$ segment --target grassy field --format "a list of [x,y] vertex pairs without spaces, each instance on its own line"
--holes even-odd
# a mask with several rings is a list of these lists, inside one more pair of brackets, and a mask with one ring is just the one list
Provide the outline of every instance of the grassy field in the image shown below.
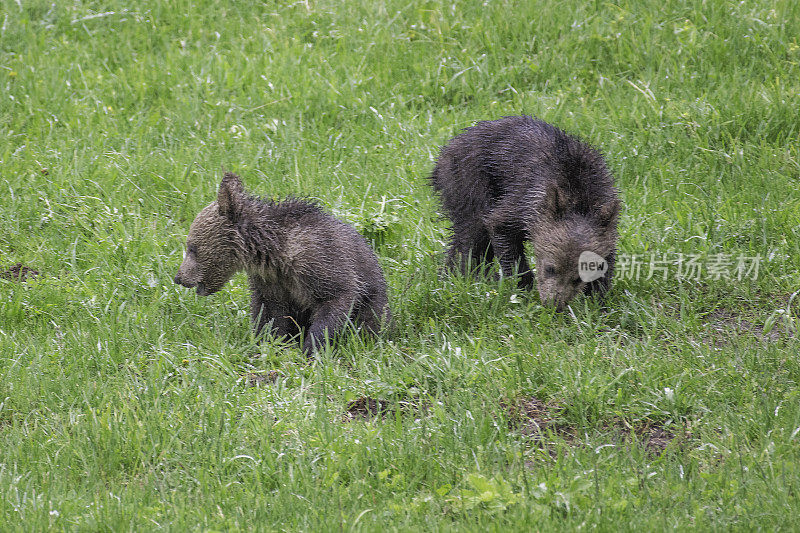
[[[796,530],[800,507],[800,345],[796,329],[800,308],[800,3],[787,1],[485,2],[402,1],[190,2],[0,0],[0,272],[0,465],[0,531],[295,530],[505,531],[554,530]],[[512,282],[438,277],[448,228],[425,181],[440,144],[478,120],[522,113],[535,115],[580,136],[604,152],[624,198],[620,247],[631,263],[619,274],[606,308],[581,298],[561,315],[539,304],[537,294],[519,294]],[[352,338],[308,365],[296,348],[256,340],[250,330],[246,281],[242,274],[218,295],[205,299],[173,284],[190,221],[214,196],[223,168],[236,172],[257,194],[312,196],[372,239],[388,280],[396,329],[381,340]]]

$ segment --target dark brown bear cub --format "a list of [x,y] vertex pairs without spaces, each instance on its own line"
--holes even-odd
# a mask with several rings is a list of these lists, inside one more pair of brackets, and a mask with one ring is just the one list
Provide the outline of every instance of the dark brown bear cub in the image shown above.
[[368,243],[355,229],[323,211],[319,206],[303,200],[265,201],[247,194],[239,178],[231,173],[226,173],[220,185],[217,199],[200,212],[190,227],[185,257],[174,282],[195,289],[202,297],[217,292],[239,271],[244,270],[248,276],[251,293],[251,316],[257,335],[267,325],[276,337],[292,337],[304,331],[303,351],[308,354],[324,345],[326,338],[331,339],[349,323],[375,333],[390,319],[384,276],[375,255]]
[[[594,149],[548,123],[526,116],[480,122],[452,140],[442,148],[430,179],[433,187],[440,195],[443,209],[454,225],[446,264],[467,273],[470,263],[485,272],[496,255],[504,276],[518,275],[520,287],[532,288],[534,279],[524,253],[524,241],[531,241],[535,253],[538,289],[542,302],[552,304],[561,310],[579,292],[603,294],[610,286],[618,237],[617,226],[620,203],[613,179],[601,155]],[[600,262],[601,271],[584,273],[580,265],[597,267]]]

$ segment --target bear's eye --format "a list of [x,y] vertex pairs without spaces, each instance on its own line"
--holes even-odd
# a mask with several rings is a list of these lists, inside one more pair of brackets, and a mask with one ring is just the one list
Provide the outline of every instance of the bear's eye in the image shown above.
[[192,255],[197,255],[197,249],[196,245],[192,244],[187,246],[187,252]]
[[545,267],[544,272],[545,276],[550,277],[555,276],[556,272],[555,266],[549,265]]

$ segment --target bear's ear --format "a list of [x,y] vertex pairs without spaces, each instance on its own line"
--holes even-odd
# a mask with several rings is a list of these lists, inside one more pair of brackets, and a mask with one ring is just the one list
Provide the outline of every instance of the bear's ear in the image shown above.
[[614,199],[601,206],[599,211],[596,216],[598,223],[602,226],[608,226],[615,222],[620,211],[621,203],[619,199]]
[[238,176],[230,172],[226,172],[221,183],[219,188],[217,201],[220,215],[228,219],[235,223],[241,216],[244,193],[243,186]]
[[554,219],[561,218],[565,212],[568,206],[565,203],[565,199],[563,195],[559,190],[557,185],[551,184],[547,187],[545,194],[544,201],[545,212],[548,216]]

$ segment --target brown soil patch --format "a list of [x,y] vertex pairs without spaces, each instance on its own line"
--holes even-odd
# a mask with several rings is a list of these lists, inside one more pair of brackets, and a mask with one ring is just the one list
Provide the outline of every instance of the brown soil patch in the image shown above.
[[654,456],[659,456],[664,452],[671,442],[675,441],[681,443],[691,436],[687,431],[682,431],[677,434],[661,424],[648,421],[636,423],[632,426],[617,418],[613,423],[603,428],[618,433],[628,443],[634,438],[640,442],[648,453]]
[[397,411],[401,414],[424,414],[429,409],[429,404],[419,398],[415,398],[405,399],[397,401],[367,397],[361,397],[349,402],[342,416],[343,421],[347,422],[355,420],[368,420],[376,418],[384,418],[394,415]]
[[344,421],[357,420],[368,420],[377,417],[384,417],[394,412],[392,403],[387,400],[370,398],[371,397],[361,397],[349,402],[343,415]]
[[510,429],[514,429],[527,436],[541,437],[544,432],[549,430],[562,435],[572,434],[569,427],[558,423],[558,419],[564,407],[560,403],[554,402],[546,404],[533,396],[512,402],[506,399],[501,400],[500,405],[508,415],[508,421]]
[[23,282],[30,278],[37,277],[40,273],[36,270],[25,266],[18,262],[17,264],[0,273],[0,278],[14,281]]
[[776,322],[770,330],[766,331],[765,327],[750,320],[753,317],[746,317],[735,314],[725,309],[718,309],[705,316],[713,332],[710,341],[716,346],[721,346],[730,343],[730,336],[731,332],[738,334],[747,334],[751,335],[761,342],[776,342],[782,339],[795,337],[795,332],[787,328],[783,322]]
[[251,387],[256,387],[275,383],[283,374],[276,370],[272,370],[265,373],[248,373],[243,376],[246,386]]
[[[500,405],[507,414],[510,428],[543,444],[551,456],[555,456],[554,450],[548,448],[543,439],[548,431],[562,438],[569,446],[580,446],[580,428],[564,423],[561,416],[565,406],[557,402],[545,403],[533,396],[512,402],[502,399]],[[678,438],[681,442],[691,436],[687,432],[677,435],[662,425],[650,422],[637,423],[632,426],[615,417],[610,423],[604,425],[602,429],[603,433],[611,433],[621,436],[623,440],[629,441],[634,437],[641,442],[648,453],[657,456],[661,455],[671,442]]]
[[639,439],[643,441],[646,450],[650,453],[656,455],[661,455],[670,443],[677,438],[675,434],[658,425],[646,427],[634,427],[634,431]]

